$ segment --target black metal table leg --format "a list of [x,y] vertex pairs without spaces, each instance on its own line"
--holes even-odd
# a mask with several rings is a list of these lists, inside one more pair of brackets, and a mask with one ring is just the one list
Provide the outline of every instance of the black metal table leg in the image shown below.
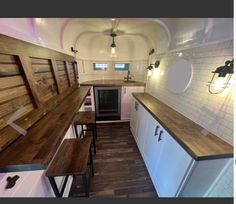
[[59,191],[55,181],[54,177],[48,177],[49,179],[49,181],[51,185],[56,197],[62,197],[61,193]]
[[92,130],[93,138],[93,142],[94,154],[96,154],[96,139],[95,136],[96,138],[95,133],[95,126],[96,125],[92,124]]
[[56,197],[62,197],[67,183],[69,175],[68,174],[65,178],[65,180],[63,182],[61,191],[60,192],[55,181],[55,178],[53,177],[48,177],[49,179],[49,181],[51,185]]
[[82,130],[83,139],[85,137],[83,125],[81,125],[81,130],[82,128],[81,132]]
[[77,126],[75,123],[74,126],[76,136],[77,140],[79,137],[78,133]]
[[65,179],[62,186],[60,194],[61,194],[61,198],[62,197],[67,183],[69,177],[68,174],[65,178]]
[[84,174],[82,175],[83,185],[86,197],[89,197],[89,189],[88,182],[86,176],[86,174]]
[[92,155],[91,146],[90,147],[90,153],[89,151],[90,157],[90,162],[92,174],[93,177],[94,175],[94,170],[93,163],[93,159]]
[[95,123],[95,129],[96,141],[98,139],[97,134],[97,129],[96,120]]

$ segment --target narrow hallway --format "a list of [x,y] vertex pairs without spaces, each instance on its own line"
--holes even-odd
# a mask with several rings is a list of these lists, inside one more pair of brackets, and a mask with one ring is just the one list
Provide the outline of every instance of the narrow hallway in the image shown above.
[[[94,157],[94,164],[95,176],[90,178],[90,197],[157,197],[157,195],[145,165],[134,139],[129,128],[129,123],[124,122],[122,123],[97,124],[98,135],[97,148],[97,153]],[[70,193],[70,197],[76,197],[82,195],[78,192],[81,192],[80,184],[81,182],[77,176],[73,182]]]

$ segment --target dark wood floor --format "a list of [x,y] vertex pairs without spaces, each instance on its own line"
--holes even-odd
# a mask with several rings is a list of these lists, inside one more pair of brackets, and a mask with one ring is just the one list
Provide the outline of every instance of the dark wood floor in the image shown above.
[[[94,177],[91,177],[90,184],[90,197],[157,197],[155,190],[143,160],[129,128],[129,123],[111,123],[107,124],[98,124],[97,127],[98,134],[97,149],[97,153],[94,157],[94,169],[95,173]],[[81,196],[81,179],[76,177],[73,182],[70,193],[71,197]]]

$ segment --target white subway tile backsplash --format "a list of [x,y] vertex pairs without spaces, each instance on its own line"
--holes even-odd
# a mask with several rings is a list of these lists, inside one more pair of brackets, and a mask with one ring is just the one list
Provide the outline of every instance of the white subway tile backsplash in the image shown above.
[[[188,49],[181,51],[184,59],[188,59],[192,64],[193,70],[193,76],[192,81],[188,89],[183,94],[174,94],[167,90],[167,73],[170,66],[177,58],[176,53],[157,55],[153,61],[157,59],[161,61],[159,71],[165,73],[160,77],[156,78],[153,76],[148,79],[146,91],[155,97],[198,124],[208,131],[213,133],[227,142],[233,145],[233,105],[234,107],[233,98],[233,85],[221,94],[213,95],[208,92],[207,83],[211,80],[212,72],[218,67],[224,65],[225,61],[233,59],[233,40],[229,40],[224,42]],[[212,191],[210,196],[233,196],[233,176],[232,167],[226,170],[225,174]]]

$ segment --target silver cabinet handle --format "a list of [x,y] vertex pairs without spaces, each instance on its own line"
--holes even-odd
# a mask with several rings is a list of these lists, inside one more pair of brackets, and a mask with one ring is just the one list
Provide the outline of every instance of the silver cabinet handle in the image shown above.
[[124,94],[126,94],[126,87],[124,87]]
[[161,126],[157,125],[156,127],[154,136],[157,136],[159,127]]
[[158,142],[162,140],[161,135],[162,137],[163,131],[162,129],[159,134],[158,141]]

